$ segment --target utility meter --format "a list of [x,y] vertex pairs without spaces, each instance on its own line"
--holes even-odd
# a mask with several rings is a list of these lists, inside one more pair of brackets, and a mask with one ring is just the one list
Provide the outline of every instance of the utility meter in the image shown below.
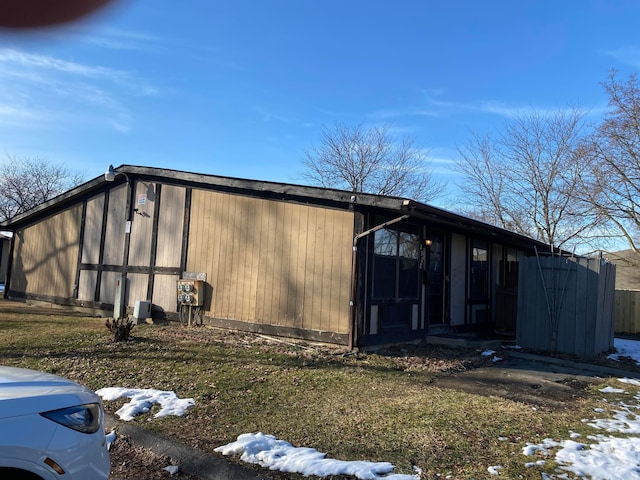
[[204,302],[204,282],[200,280],[190,280],[180,279],[177,283],[177,300],[179,305],[202,306]]

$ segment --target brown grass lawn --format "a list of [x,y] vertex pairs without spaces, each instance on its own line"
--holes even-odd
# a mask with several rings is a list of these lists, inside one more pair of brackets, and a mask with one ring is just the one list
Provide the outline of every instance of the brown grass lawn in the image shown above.
[[[393,462],[397,473],[412,473],[412,463],[424,470],[423,478],[492,478],[487,471],[488,466],[503,465],[502,477],[539,479],[542,472],[554,472],[553,461],[543,467],[525,468],[524,463],[533,460],[521,454],[525,442],[538,442],[545,438],[566,439],[570,430],[589,434],[580,420],[591,417],[602,398],[594,385],[561,408],[546,408],[498,397],[466,393],[434,386],[434,378],[489,364],[491,360],[472,350],[421,346],[390,349],[380,353],[352,353],[336,347],[303,344],[203,327],[185,327],[178,324],[137,325],[130,343],[112,343],[103,319],[0,300],[0,364],[41,370],[65,376],[94,389],[111,386],[166,389],[196,400],[196,405],[183,417],[152,419],[152,412],[136,418],[135,423],[211,453],[215,447],[234,441],[240,433],[265,432],[297,445],[316,448],[332,458]],[[105,403],[108,412],[116,411],[124,401]],[[296,476],[272,475],[278,478],[303,478]]]

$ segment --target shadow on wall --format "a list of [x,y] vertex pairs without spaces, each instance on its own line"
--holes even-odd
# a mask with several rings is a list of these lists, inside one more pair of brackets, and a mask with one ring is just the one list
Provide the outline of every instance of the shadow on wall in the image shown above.
[[213,295],[214,295],[214,288],[209,282],[205,282],[204,284],[205,294],[203,306],[203,310],[206,312],[211,312]]
[[11,270],[11,278],[9,279],[8,292],[9,295],[17,298],[25,298],[28,284],[24,270],[24,265],[22,260],[23,242],[24,244],[23,231],[19,231],[14,234],[14,247],[15,249],[13,257],[13,264]]

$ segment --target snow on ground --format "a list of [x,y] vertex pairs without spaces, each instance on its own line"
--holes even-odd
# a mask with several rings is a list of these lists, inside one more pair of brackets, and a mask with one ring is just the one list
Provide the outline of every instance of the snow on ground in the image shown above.
[[[543,467],[552,458],[565,473],[553,474],[540,473],[544,479],[567,478],[566,471],[585,479],[598,480],[622,478],[628,480],[640,480],[640,393],[633,397],[634,403],[605,401],[606,408],[596,408],[595,412],[606,414],[608,418],[586,419],[582,422],[594,429],[594,435],[588,435],[585,443],[578,441],[580,434],[568,431],[569,440],[544,439],[541,443],[528,443],[522,449],[523,455],[538,457],[524,464],[528,468]],[[364,480],[418,480],[422,472],[415,466],[416,475],[393,474],[394,466],[387,462],[347,461],[326,458],[326,454],[310,448],[294,446],[273,436],[260,433],[249,433],[238,436],[236,441],[214,449],[224,455],[240,455],[241,460],[284,472],[295,472],[308,476],[351,475]],[[182,415],[195,404],[194,399],[179,399],[174,392],[147,389],[104,388],[95,392],[107,401],[125,397],[131,400],[115,413],[123,420],[130,420],[140,413],[148,412],[154,403],[159,403],[162,407],[155,417],[170,415]],[[621,356],[630,357],[640,364],[640,341],[615,339],[614,345],[618,353],[609,356],[617,361]],[[618,386],[606,386],[599,391],[604,394],[625,394],[625,389]],[[497,465],[486,468],[489,474],[501,477],[503,466]],[[640,380],[624,378],[617,380],[624,384],[640,386]],[[481,356],[493,356],[496,351],[486,350]],[[115,442],[115,432],[109,435],[109,443]],[[501,357],[494,357],[493,361],[499,361]]]
[[[493,350],[486,350],[481,353],[482,356],[491,356],[495,354],[496,352]],[[492,361],[493,362],[495,363],[503,360],[503,358],[498,356],[493,356]]]
[[107,449],[108,450],[110,450],[111,445],[114,443],[115,443],[117,437],[115,429],[112,429],[112,430],[110,433],[106,435]]
[[615,338],[614,341],[614,347],[617,353],[608,355],[608,358],[618,361],[620,357],[628,357],[634,360],[638,364],[640,365],[640,341],[630,340]]
[[[604,399],[607,408],[596,408],[595,412],[606,414],[606,418],[586,419],[582,422],[594,429],[594,435],[588,435],[585,442],[575,441],[581,436],[569,431],[571,439],[558,441],[551,439],[544,439],[540,444],[529,443],[521,450],[524,455],[548,458],[552,457],[562,470],[573,473],[581,478],[589,478],[593,480],[619,479],[640,480],[640,397],[640,393],[633,397],[633,403],[622,401],[615,402]],[[615,339],[613,344],[618,353],[608,356],[616,361],[621,357],[630,357],[640,365],[640,341]],[[616,386],[608,386],[599,390],[605,394],[625,394],[625,390]],[[640,386],[640,380],[623,378],[617,380],[621,383]],[[538,465],[544,465],[544,460],[525,463],[526,467],[533,468]],[[542,474],[543,478],[566,478],[566,474],[554,475]]]
[[174,392],[151,389],[130,389],[118,387],[108,387],[97,390],[96,394],[100,396],[104,400],[110,401],[125,397],[131,400],[115,412],[121,420],[130,421],[138,414],[148,412],[151,408],[153,404],[161,404],[161,409],[153,416],[156,418],[172,415],[181,416],[185,413],[187,409],[195,405],[194,399],[180,399]]
[[363,480],[383,479],[388,480],[417,480],[419,475],[390,474],[394,469],[393,465],[387,462],[345,461],[326,458],[326,454],[311,448],[299,447],[294,447],[290,443],[262,433],[240,435],[235,442],[216,448],[215,451],[226,455],[241,455],[240,459],[248,463],[256,464],[274,470],[291,473],[299,473],[306,476],[312,475],[322,477],[332,475],[351,475]]

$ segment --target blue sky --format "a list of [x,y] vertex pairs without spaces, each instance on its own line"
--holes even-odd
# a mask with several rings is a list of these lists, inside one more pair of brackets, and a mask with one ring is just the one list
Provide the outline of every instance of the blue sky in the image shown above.
[[[303,149],[318,144],[324,126],[335,124],[391,125],[395,132],[414,136],[418,145],[428,150],[436,171],[453,186],[458,178],[449,168],[458,156],[456,150],[474,132],[482,133],[497,128],[515,112],[581,106],[596,120],[606,107],[606,97],[600,85],[612,67],[620,71],[621,79],[640,68],[640,1],[540,0],[433,1],[427,0],[238,0],[222,2],[211,0],[122,0],[116,6],[81,23],[24,34],[3,33],[0,39],[0,147],[10,155],[46,158],[83,172],[88,180],[103,173],[109,163],[143,165],[246,178],[301,183]],[[452,195],[441,206],[451,206]]]

